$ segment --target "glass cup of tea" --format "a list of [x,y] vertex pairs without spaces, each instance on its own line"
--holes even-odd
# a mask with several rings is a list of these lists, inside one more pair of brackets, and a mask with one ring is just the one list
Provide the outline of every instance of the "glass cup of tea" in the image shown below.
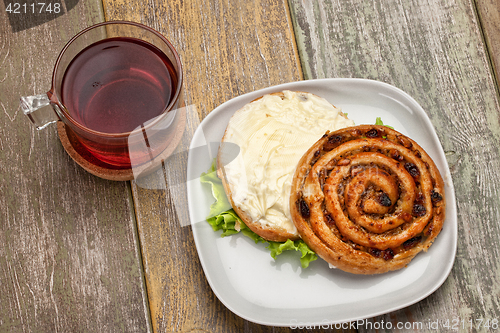
[[111,21],[94,25],[80,32],[69,41],[58,56],[53,72],[51,89],[45,94],[20,98],[23,111],[39,130],[59,120],[65,131],[62,135],[68,139],[74,152],[88,163],[101,170],[126,170],[151,164],[155,160],[165,155],[165,151],[172,151],[172,147],[183,128],[183,108],[179,108],[183,79],[180,58],[171,43],[157,31],[138,23],[122,21]]

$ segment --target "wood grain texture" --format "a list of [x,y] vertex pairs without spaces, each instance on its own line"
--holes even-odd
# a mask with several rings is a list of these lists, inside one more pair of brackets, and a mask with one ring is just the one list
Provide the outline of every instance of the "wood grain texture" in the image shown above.
[[477,10],[485,41],[497,81],[498,82],[500,75],[500,34],[498,33],[500,30],[500,7],[498,1],[492,0],[475,0]]
[[[104,181],[87,173],[69,158],[59,142],[55,125],[37,132],[20,110],[19,96],[46,92],[50,87],[50,81],[53,65],[60,50],[75,33],[89,25],[103,20],[101,4],[97,1],[81,1],[74,9],[52,21],[14,33],[8,23],[4,3],[0,3],[0,242],[0,332],[147,332],[150,326],[135,220],[129,183]],[[18,19],[28,19],[21,14]]]
[[[426,111],[435,127],[444,149],[447,153],[457,198],[459,241],[456,261],[450,276],[441,288],[429,297],[414,305],[387,315],[373,318],[372,322],[419,322],[465,320],[500,319],[500,262],[499,258],[500,216],[500,181],[495,170],[500,170],[500,109],[496,86],[483,40],[474,2],[469,0],[450,1],[416,0],[391,1],[333,0],[307,1],[291,0],[291,11],[295,26],[298,47],[305,78],[340,77],[356,77],[380,80],[397,86],[414,97]],[[418,332],[433,332],[427,325]],[[360,331],[374,331],[360,327]]]
[[[301,79],[301,73],[288,14],[287,2],[281,0],[263,1],[196,0],[190,1],[169,0],[152,2],[116,0],[104,2],[106,20],[119,19],[135,20],[155,28],[167,37],[177,49],[183,62],[185,75],[184,90],[186,104],[196,108],[200,117],[204,117],[223,102],[241,94],[272,85]],[[209,287],[199,261],[190,226],[181,226],[177,217],[176,204],[169,190],[147,188],[162,187],[163,177],[161,173],[158,179],[152,178],[147,180],[149,185],[141,186],[136,182],[132,183],[147,284],[153,326],[155,332],[286,332],[291,330],[261,326],[246,321],[231,313],[216,297]],[[187,166],[185,156],[177,162]],[[184,149],[188,146],[190,140],[184,140]]]

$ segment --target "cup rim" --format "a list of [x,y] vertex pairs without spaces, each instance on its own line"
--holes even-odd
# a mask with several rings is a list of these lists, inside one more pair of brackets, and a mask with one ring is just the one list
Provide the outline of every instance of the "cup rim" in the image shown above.
[[[57,104],[64,114],[63,117],[69,121],[80,130],[96,136],[111,138],[122,138],[147,130],[152,127],[158,122],[162,120],[160,116],[174,110],[172,106],[176,105],[181,95],[183,76],[182,64],[179,56],[176,50],[170,41],[159,32],[152,28],[143,24],[136,22],[121,20],[114,20],[97,23],[86,28],[75,35],[68,41],[59,54],[55,64],[52,76],[52,85],[50,93],[55,96],[56,101],[54,101],[49,97],[53,103]],[[75,40],[89,31],[102,26],[111,25],[131,25],[148,31],[154,34],[167,44],[168,47],[172,52],[179,70],[177,71],[178,78],[178,82],[175,93],[169,104],[164,109],[153,121],[148,121],[146,125],[128,132],[114,133],[109,133],[97,131],[89,128],[79,123],[71,116],[55,91],[56,81],[56,73],[62,58],[64,54],[69,47]]]

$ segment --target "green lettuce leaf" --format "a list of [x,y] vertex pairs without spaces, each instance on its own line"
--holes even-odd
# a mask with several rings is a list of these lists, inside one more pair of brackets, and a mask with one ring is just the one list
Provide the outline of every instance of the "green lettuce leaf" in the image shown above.
[[394,127],[387,125],[385,125],[381,119],[381,117],[377,117],[376,120],[375,125],[379,125],[388,127],[389,128],[394,129]]
[[223,231],[221,235],[223,237],[238,233],[239,232],[237,224],[241,225],[241,221],[235,212],[231,208],[231,210],[226,211],[211,217],[207,218],[207,222],[211,225],[214,231],[222,230]]
[[211,226],[214,231],[222,230],[221,237],[229,236],[240,232],[244,235],[252,239],[256,244],[261,242],[268,244],[266,248],[270,250],[271,257],[274,259],[284,251],[290,250],[301,251],[300,263],[303,268],[307,268],[311,262],[318,258],[316,254],[310,249],[304,241],[300,240],[295,241],[289,240],[283,243],[268,241],[259,236],[247,227],[241,219],[231,207],[226,195],[221,181],[217,176],[215,170],[215,159],[207,173],[202,173],[200,180],[203,183],[210,185],[215,201],[211,206],[209,215],[206,220]]
[[310,262],[316,260],[317,256],[314,251],[311,250],[304,241],[301,240],[293,241],[289,239],[285,243],[273,242],[267,242],[270,244],[266,248],[271,251],[271,255],[275,260],[277,255],[281,254],[284,250],[293,250],[301,252],[301,256],[300,260],[302,268],[307,268]]
[[223,187],[222,182],[218,177],[215,166],[215,161],[211,164],[211,167],[206,173],[202,173],[200,180],[202,183],[210,185],[211,190],[214,197],[215,201],[210,208],[209,217],[215,216],[232,208],[228,200]]

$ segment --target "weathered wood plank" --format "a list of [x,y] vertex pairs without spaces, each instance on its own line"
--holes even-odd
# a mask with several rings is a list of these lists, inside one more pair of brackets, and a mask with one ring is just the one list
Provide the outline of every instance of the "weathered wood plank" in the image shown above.
[[441,324],[457,319],[465,322],[500,318],[499,246],[500,228],[500,181],[495,170],[500,170],[500,152],[498,146],[500,135],[500,110],[498,96],[473,2],[469,0],[454,1],[416,0],[391,1],[333,0],[308,1],[290,0],[291,11],[295,24],[295,32],[305,78],[338,77],[359,77],[379,80],[395,85],[412,95],[425,109],[436,129],[445,151],[449,153],[449,161],[457,197],[459,241],[456,263],[449,278],[437,292],[419,303],[388,315],[374,318],[374,322],[424,322],[422,332],[433,332],[426,324],[437,321]]
[[475,0],[477,10],[482,29],[494,72],[498,83],[500,76],[500,37],[498,33],[500,29],[500,9],[498,1],[490,0]]
[[[151,3],[135,0],[105,1],[106,20],[122,18],[139,21],[158,30],[171,40],[179,52],[184,65],[186,105],[195,106],[202,118],[214,108],[232,97],[267,86],[302,79],[292,31],[288,18],[286,2],[280,0],[264,1],[260,0],[252,1],[205,0],[189,1],[168,0]],[[144,260],[151,315],[155,332],[175,331],[190,332],[284,332],[290,330],[260,326],[243,320],[230,312],[217,299],[208,285],[198,258],[190,226],[180,226],[169,191],[147,189],[133,182],[133,192],[138,219],[138,226]],[[178,162],[186,164],[185,159]]]
[[[101,3],[97,1],[81,1],[68,12],[49,22],[14,33],[7,18],[4,2],[0,3],[0,242],[0,332],[144,332],[149,330],[149,320],[131,192],[129,183],[104,181],[85,172],[70,159],[59,142],[55,125],[37,132],[19,108],[19,96],[45,92],[49,89],[53,64],[61,48],[77,32],[87,26],[103,20]],[[19,13],[18,20],[29,18]]]

